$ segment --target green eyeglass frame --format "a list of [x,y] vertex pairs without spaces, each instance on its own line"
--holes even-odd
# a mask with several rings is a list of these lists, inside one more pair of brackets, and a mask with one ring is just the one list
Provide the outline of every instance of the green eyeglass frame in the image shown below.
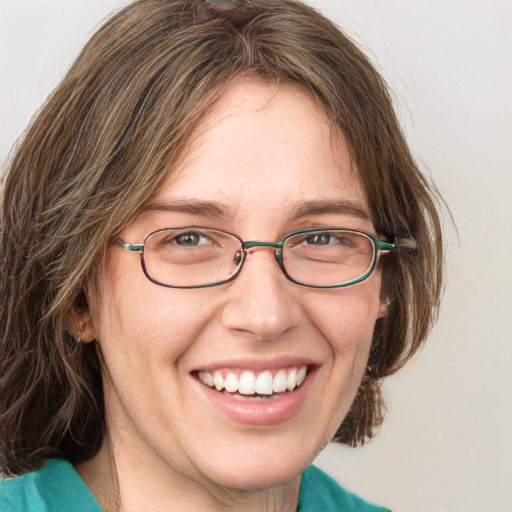
[[[341,228],[314,228],[295,231],[285,235],[279,242],[252,241],[244,241],[236,234],[221,230],[199,226],[186,226],[178,228],[165,228],[153,231],[146,236],[143,243],[129,243],[117,238],[114,243],[120,247],[140,254],[142,269],[147,278],[156,284],[166,287],[187,289],[212,287],[226,283],[236,278],[240,273],[246,258],[248,250],[261,247],[267,247],[274,250],[276,259],[283,273],[288,280],[302,286],[325,289],[330,288],[341,288],[357,284],[367,279],[375,271],[380,255],[388,252],[409,253],[416,251],[418,244],[414,239],[408,238],[399,239],[393,243],[381,241],[376,235],[356,230]],[[236,239],[240,244],[238,252],[234,254],[240,258],[235,271],[226,278],[212,282],[202,284],[184,285],[177,285],[166,283],[154,278],[148,271],[144,258],[145,248],[148,239],[154,235],[171,230],[205,230],[209,232],[218,233]],[[348,281],[334,284],[313,284],[300,281],[290,275],[283,260],[283,248],[289,238],[316,233],[347,233],[364,237],[373,244],[373,255],[371,263],[364,274]]]

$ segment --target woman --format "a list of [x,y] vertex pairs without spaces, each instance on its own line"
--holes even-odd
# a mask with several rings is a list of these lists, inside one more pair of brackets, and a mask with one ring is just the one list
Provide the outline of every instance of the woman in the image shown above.
[[223,2],[188,0],[139,0],[111,19],[91,40],[31,126],[12,161],[5,180],[1,213],[1,439],[1,511],[94,510],[302,510],[384,511],[347,492],[309,464],[331,439],[354,446],[371,438],[384,417],[380,380],[401,368],[425,339],[436,313],[441,287],[441,237],[434,193],[416,167],[399,128],[385,85],[362,53],[325,18],[296,0],[255,0]]

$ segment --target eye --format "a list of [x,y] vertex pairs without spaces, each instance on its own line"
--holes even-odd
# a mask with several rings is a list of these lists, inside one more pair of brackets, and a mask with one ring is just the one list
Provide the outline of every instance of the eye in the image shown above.
[[199,232],[186,232],[178,235],[172,238],[171,241],[176,244],[181,246],[190,247],[196,246],[209,243],[209,239],[203,234]]
[[330,243],[331,241],[332,236],[326,233],[317,233],[306,238],[306,243],[310,245],[326,245]]
[[307,237],[305,241],[308,245],[317,246],[325,246],[335,244],[339,244],[348,247],[354,247],[354,237],[347,233],[343,234],[324,232],[325,233],[316,233]]
[[309,233],[295,235],[289,238],[286,245],[287,249],[307,251],[303,254],[332,254],[334,250],[339,256],[344,255],[354,251],[366,251],[371,250],[371,243],[367,237],[359,233],[341,230],[334,230],[330,231],[316,231]]

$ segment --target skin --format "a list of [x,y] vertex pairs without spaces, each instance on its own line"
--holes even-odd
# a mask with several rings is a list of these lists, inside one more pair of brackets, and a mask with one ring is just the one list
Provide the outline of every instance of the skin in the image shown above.
[[[98,340],[103,355],[107,434],[99,454],[77,468],[106,510],[245,510],[296,510],[301,473],[330,440],[350,407],[365,369],[375,323],[386,308],[380,298],[381,277],[378,271],[361,284],[343,289],[317,290],[300,286],[285,279],[270,248],[252,249],[237,280],[213,288],[182,290],[167,288],[151,283],[142,272],[138,255],[112,245],[107,252],[101,276],[100,298],[92,302],[90,314],[83,316],[82,341]],[[124,241],[137,244],[152,230],[170,226],[203,225],[236,233],[245,240],[276,241],[291,231],[316,226],[353,228],[375,234],[364,193],[353,173],[347,145],[342,135],[332,136],[327,119],[316,101],[292,86],[276,87],[259,81],[240,80],[232,84],[201,125],[178,173],[174,173],[151,204],[156,207],[140,213],[122,234]],[[259,426],[241,423],[226,416],[205,394],[193,372],[217,366],[241,369],[254,364],[275,367],[300,356],[314,369],[307,378],[307,394],[296,414],[282,423]],[[221,211],[166,211],[164,206],[212,200]],[[297,215],[301,204],[344,200],[350,208],[323,208]]]

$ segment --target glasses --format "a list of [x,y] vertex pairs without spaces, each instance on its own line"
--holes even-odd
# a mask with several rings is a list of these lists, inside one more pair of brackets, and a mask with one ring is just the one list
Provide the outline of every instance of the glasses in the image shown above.
[[286,277],[296,284],[316,288],[334,288],[350,286],[365,280],[374,272],[380,255],[393,251],[409,252],[417,249],[417,243],[411,239],[403,239],[396,243],[381,242],[375,235],[349,229],[304,229],[287,234],[279,242],[243,241],[238,235],[220,230],[193,226],[185,227],[160,229],[148,234],[143,243],[132,244],[119,240],[115,243],[122,248],[140,253],[142,268],[148,279],[159,285],[175,288],[198,288],[216,286],[232,280],[238,276],[249,251],[264,247],[274,250],[277,262]]

